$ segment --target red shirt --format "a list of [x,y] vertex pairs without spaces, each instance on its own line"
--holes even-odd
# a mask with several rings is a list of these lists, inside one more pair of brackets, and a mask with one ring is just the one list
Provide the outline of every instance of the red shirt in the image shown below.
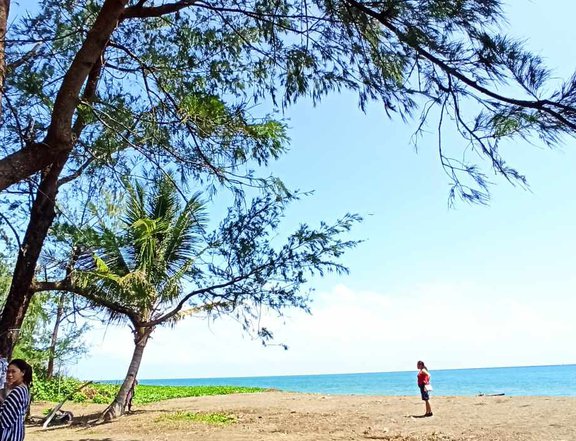
[[428,371],[420,370],[418,371],[417,377],[418,385],[422,385],[429,384],[430,380],[430,375],[426,372]]

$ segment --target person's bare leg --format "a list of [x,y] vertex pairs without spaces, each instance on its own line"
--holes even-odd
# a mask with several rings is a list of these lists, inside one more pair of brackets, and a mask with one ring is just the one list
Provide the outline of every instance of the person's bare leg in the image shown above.
[[433,414],[431,408],[431,404],[430,406],[429,400],[426,400],[425,402],[426,412],[426,416],[432,416]]

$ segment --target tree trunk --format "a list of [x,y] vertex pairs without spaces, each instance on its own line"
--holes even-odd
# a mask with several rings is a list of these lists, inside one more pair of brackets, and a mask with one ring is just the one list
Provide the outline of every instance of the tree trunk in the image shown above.
[[10,4],[10,0],[0,0],[0,115],[2,112],[2,100],[4,93],[4,88],[6,73],[5,46],[5,38],[7,30],[7,25],[9,13]]
[[60,295],[57,307],[55,322],[53,330],[51,337],[51,342],[49,350],[49,355],[46,376],[48,380],[53,377],[55,356],[58,339],[58,334],[59,328],[62,318],[64,311],[64,304],[66,296],[66,292],[60,293]]
[[50,167],[44,175],[36,193],[36,197],[33,204],[27,229],[19,251],[9,292],[0,319],[0,353],[10,360],[13,349],[18,337],[18,332],[24,320],[33,292],[29,289],[33,279],[38,259],[46,237],[55,217],[55,206],[58,189],[58,178],[68,158],[68,153]]
[[[122,15],[129,0],[104,0],[92,27],[88,32],[82,45],[76,54],[68,70],[63,78],[53,106],[51,122],[43,141],[30,144],[0,159],[0,191],[48,167],[63,155],[69,154],[79,134],[73,133],[72,122],[77,107],[81,89],[93,68],[99,61],[110,37],[120,21]],[[1,3],[8,0],[0,0]]]
[[143,354],[147,343],[154,328],[147,328],[139,327],[134,330],[134,341],[135,345],[131,361],[124,381],[113,402],[108,406],[99,419],[101,421],[110,421],[124,414],[128,393],[136,379],[142,359]]

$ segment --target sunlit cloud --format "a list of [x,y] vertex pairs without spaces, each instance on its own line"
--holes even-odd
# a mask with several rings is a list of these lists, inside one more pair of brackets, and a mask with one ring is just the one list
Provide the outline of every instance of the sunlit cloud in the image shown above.
[[[576,300],[567,296],[530,297],[522,300],[522,296],[495,292],[485,293],[485,287],[431,283],[415,286],[401,293],[370,291],[357,291],[344,285],[338,285],[329,291],[317,293],[311,315],[300,311],[290,311],[284,318],[265,313],[260,322],[274,331],[277,343],[286,343],[289,348],[286,352],[278,346],[265,347],[256,339],[242,332],[240,325],[233,320],[223,319],[212,322],[190,319],[178,324],[175,328],[158,328],[148,345],[141,368],[141,378],[177,378],[266,375],[410,370],[417,359],[425,359],[436,368],[448,368],[573,362],[576,357],[572,344],[576,329],[570,313],[576,306]],[[131,356],[132,340],[128,329],[108,327],[93,332],[91,358],[78,364],[77,373],[82,377],[118,378],[123,376]]]

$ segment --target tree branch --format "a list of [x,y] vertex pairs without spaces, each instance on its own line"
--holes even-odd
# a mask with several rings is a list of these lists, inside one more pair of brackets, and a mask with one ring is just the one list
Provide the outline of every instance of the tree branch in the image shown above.
[[208,287],[196,290],[189,293],[183,297],[174,309],[156,319],[150,321],[142,326],[148,327],[155,326],[164,322],[179,313],[189,299],[195,296],[213,291],[231,286],[239,282],[247,279],[267,267],[274,264],[270,263],[267,263],[254,269],[248,273],[240,275],[226,282]]
[[37,43],[33,48],[16,61],[6,65],[6,71],[10,71],[15,69],[17,68],[36,56],[38,52],[38,50],[42,45],[44,43]]
[[124,315],[133,323],[140,323],[138,316],[130,309],[109,300],[101,297],[94,293],[88,290],[75,285],[68,279],[57,281],[40,281],[34,280],[30,286],[30,291],[35,292],[33,293],[44,291],[65,291],[76,294],[100,306],[107,308],[112,311]]
[[8,218],[2,213],[0,213],[0,218],[2,218],[6,223],[11,230],[14,236],[18,246],[18,249],[22,249],[22,246],[18,232],[16,230]]
[[5,55],[5,51],[6,41],[5,37],[7,32],[7,27],[9,12],[10,4],[10,0],[0,0],[0,115],[2,111],[2,98],[4,94],[4,86],[7,68],[6,64]]
[[97,157],[93,156],[89,158],[78,168],[78,169],[69,175],[59,179],[57,183],[58,188],[59,187],[68,183],[72,181],[82,175],[82,174],[96,158]]
[[164,15],[172,14],[191,6],[197,3],[197,0],[184,0],[177,2],[155,7],[143,7],[144,2],[142,1],[135,5],[130,7],[127,7],[121,17],[121,20],[135,18],[147,18],[160,17]]
[[576,113],[576,108],[571,107],[548,100],[521,100],[508,97],[497,93],[481,85],[477,82],[467,77],[455,68],[451,67],[445,62],[428,51],[418,44],[412,41],[399,29],[390,22],[387,15],[374,11],[363,4],[355,0],[344,0],[357,9],[375,19],[397,36],[398,40],[405,44],[417,52],[421,56],[440,68],[447,74],[452,76],[473,89],[489,97],[505,103],[525,108],[531,108],[546,113],[561,123],[576,131],[576,123],[570,121],[557,111],[549,107],[556,107],[568,111]]

